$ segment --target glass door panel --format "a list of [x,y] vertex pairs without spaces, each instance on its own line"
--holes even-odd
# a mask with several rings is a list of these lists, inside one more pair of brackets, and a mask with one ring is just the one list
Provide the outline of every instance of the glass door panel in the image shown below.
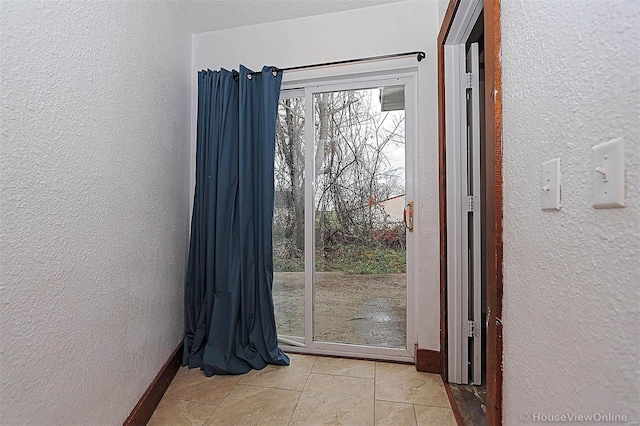
[[313,206],[315,214],[314,232],[315,264],[313,279],[313,341],[391,348],[407,348],[406,230],[403,221],[403,212],[406,204],[405,171],[405,123],[404,86],[388,86],[383,88],[337,91],[315,94],[313,99],[314,123],[314,185]]
[[304,271],[305,251],[305,229],[304,212],[305,208],[304,167],[305,106],[303,97],[288,97],[283,96],[279,103],[277,123],[275,163],[274,171],[275,199],[273,228],[274,270],[273,295],[277,330],[280,337],[290,338],[303,343],[305,332],[305,275]]

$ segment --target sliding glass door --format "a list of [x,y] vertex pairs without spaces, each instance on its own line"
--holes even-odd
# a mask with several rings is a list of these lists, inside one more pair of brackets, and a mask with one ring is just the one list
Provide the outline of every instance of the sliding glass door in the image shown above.
[[405,76],[388,79],[351,81],[338,84],[309,86],[296,90],[283,91],[279,107],[275,176],[276,192],[274,226],[274,285],[273,290],[277,327],[282,346],[303,352],[411,360],[415,334],[413,323],[413,291],[411,273],[413,196],[412,192],[414,108],[414,76]]

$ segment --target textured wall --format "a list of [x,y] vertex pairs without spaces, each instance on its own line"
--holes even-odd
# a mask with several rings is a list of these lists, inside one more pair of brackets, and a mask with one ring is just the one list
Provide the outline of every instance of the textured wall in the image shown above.
[[[603,412],[629,415],[631,420],[638,422],[640,382],[638,359],[640,351],[640,187],[640,73],[640,4],[636,1],[513,1],[502,1],[502,43],[504,138],[504,425],[521,424],[520,412],[550,414]],[[592,145],[621,136],[625,138],[627,207],[622,209],[596,210],[592,208]],[[542,212],[540,204],[541,162],[561,157],[562,209],[556,212]]]
[[441,25],[447,10],[449,2],[449,0],[438,0],[438,9],[439,21],[440,25]]
[[0,49],[1,154],[0,159],[2,344],[1,348],[1,424],[121,424],[180,340],[183,328],[183,288],[188,239],[188,191],[190,99],[190,34],[182,22],[181,12],[176,2],[1,2]]
[[[193,37],[193,53],[192,108],[195,112],[197,98],[196,71],[206,68],[237,68],[240,63],[257,70],[265,64],[285,67],[417,50],[425,50],[427,58],[418,64],[414,57],[395,62],[383,61],[356,67],[338,67],[321,69],[307,73],[284,73],[283,82],[312,77],[338,76],[356,72],[366,72],[395,66],[418,67],[418,132],[419,156],[415,222],[415,236],[420,251],[417,258],[417,299],[419,342],[421,348],[439,350],[439,219],[438,200],[437,110],[437,61],[438,3],[434,1],[409,1],[355,10],[199,34]],[[195,114],[192,121],[192,169],[195,163]]]

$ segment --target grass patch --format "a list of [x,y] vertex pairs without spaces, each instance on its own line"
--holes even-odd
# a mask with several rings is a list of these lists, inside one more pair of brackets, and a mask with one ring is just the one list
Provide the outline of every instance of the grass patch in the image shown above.
[[[348,274],[381,274],[406,273],[406,250],[399,248],[387,248],[365,245],[342,244],[326,248],[322,251],[318,249],[316,257],[316,267],[318,271],[331,272],[342,272]],[[304,258],[301,253],[291,256],[274,256],[274,270],[280,272],[304,272]]]

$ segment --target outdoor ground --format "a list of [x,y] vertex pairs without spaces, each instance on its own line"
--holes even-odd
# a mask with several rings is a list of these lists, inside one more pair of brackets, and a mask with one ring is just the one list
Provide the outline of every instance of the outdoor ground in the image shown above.
[[[316,272],[314,319],[314,341],[333,342],[396,348],[406,348],[406,289],[404,273],[384,274],[348,274],[340,272]],[[273,293],[277,330],[279,336],[304,336],[304,272],[275,272],[274,277]]]

